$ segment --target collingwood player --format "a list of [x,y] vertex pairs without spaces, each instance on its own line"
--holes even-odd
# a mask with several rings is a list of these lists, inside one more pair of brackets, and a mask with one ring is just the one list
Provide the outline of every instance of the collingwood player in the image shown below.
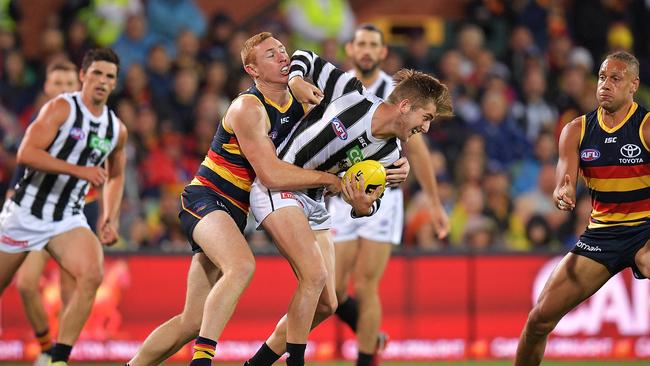
[[[349,215],[349,205],[338,196],[331,197],[328,208],[332,218],[332,237],[335,244],[336,290],[339,305],[335,313],[357,334],[358,352],[357,366],[368,366],[377,352],[385,347],[387,336],[379,331],[381,323],[381,305],[379,295],[379,285],[393,246],[400,244],[403,228],[403,193],[400,187],[387,187],[383,195],[380,208],[373,216],[355,219]],[[353,38],[346,46],[346,52],[354,64],[354,69],[349,71],[362,82],[367,91],[383,99],[387,99],[393,89],[393,79],[378,67],[388,53],[381,30],[371,24],[363,24],[358,27]],[[420,133],[411,137],[406,145],[406,153],[417,179],[430,201],[432,221],[439,238],[445,238],[449,229],[449,219],[439,199],[435,174],[429,151],[424,138]],[[353,278],[354,298],[347,293],[349,282]]]
[[[118,56],[109,48],[89,50],[83,60],[80,75],[82,88],[80,92],[62,94],[45,105],[34,122],[29,126],[18,150],[18,163],[26,165],[27,169],[12,198],[6,201],[0,216],[0,295],[7,286],[15,273],[30,251],[47,250],[60,266],[75,279],[75,287],[66,307],[61,315],[57,342],[51,350],[51,365],[65,366],[72,348],[89,316],[97,289],[102,281],[103,259],[101,244],[110,245],[118,241],[117,227],[124,182],[126,128],[106,105],[107,99],[115,87],[119,66]],[[103,187],[104,205],[97,236],[92,232],[82,212],[86,193],[90,184]]]
[[[278,149],[278,157],[303,168],[339,174],[356,162],[368,159],[376,160],[389,167],[400,157],[398,139],[405,142],[413,135],[427,131],[431,122],[437,117],[452,114],[451,101],[446,87],[430,75],[410,70],[400,70],[394,77],[396,87],[385,102],[371,93],[364,91],[361,82],[352,75],[341,71],[312,52],[296,51],[292,57],[289,86],[297,99],[317,104],[296,127],[290,136]],[[246,362],[251,365],[269,365],[276,361],[286,350],[289,354],[287,365],[300,365],[304,363],[304,351],[310,329],[332,314],[337,306],[334,276],[334,250],[330,234],[331,220],[324,204],[322,190],[288,191],[269,189],[256,179],[251,190],[251,208],[256,220],[272,237],[275,243],[297,273],[299,283],[286,315],[280,320],[273,333],[253,358]],[[369,216],[377,209],[376,196],[355,188],[348,181],[343,187],[344,194],[355,199],[351,216]],[[309,278],[318,280],[319,290],[299,293],[300,287],[306,285],[300,271],[316,272]],[[321,251],[320,261],[306,260],[302,253],[316,249]],[[315,86],[304,80],[303,76],[312,79]]]

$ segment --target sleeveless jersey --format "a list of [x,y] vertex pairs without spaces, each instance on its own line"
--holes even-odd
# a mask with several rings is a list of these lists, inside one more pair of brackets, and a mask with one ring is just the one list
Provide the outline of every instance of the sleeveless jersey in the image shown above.
[[[100,166],[117,145],[120,127],[118,119],[113,112],[105,106],[101,116],[95,118],[83,103],[80,92],[61,94],[70,105],[70,113],[66,121],[60,127],[54,140],[47,149],[48,153],[57,158],[79,166]],[[17,185],[13,200],[22,207],[31,207],[31,214],[41,219],[59,221],[66,217],[81,213],[84,205],[84,199],[89,187],[89,182],[70,175],[46,173],[27,167],[24,175]]]
[[[226,126],[224,117],[218,127],[208,152],[190,185],[202,185],[211,189],[247,214],[250,205],[249,196],[251,185],[255,177],[255,173],[252,167],[241,151],[237,138],[232,130]],[[307,106],[295,100],[292,95],[286,106],[280,106],[269,100],[254,86],[240,94],[237,98],[246,97],[254,97],[266,109],[267,118],[268,134],[276,148],[287,137],[289,133],[305,113]]]
[[580,156],[580,168],[592,200],[592,210],[589,228],[598,228],[618,225],[627,226],[637,226],[647,221],[650,217],[650,151],[648,143],[642,136],[642,127],[648,121],[650,114],[645,108],[634,103],[627,115],[620,124],[612,128],[607,127],[603,122],[601,108],[582,116],[582,130],[579,148]]

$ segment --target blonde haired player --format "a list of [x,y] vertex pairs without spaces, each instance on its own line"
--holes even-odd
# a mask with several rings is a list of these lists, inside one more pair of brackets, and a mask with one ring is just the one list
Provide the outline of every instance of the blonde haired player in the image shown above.
[[[332,216],[332,236],[335,244],[336,262],[336,292],[339,303],[336,314],[342,320],[356,333],[358,346],[357,366],[368,366],[378,352],[386,346],[387,335],[380,332],[381,318],[381,304],[379,296],[379,284],[393,248],[401,242],[404,214],[403,193],[400,187],[388,187],[384,193],[381,206],[375,214],[369,217],[354,219],[347,214],[347,206],[340,197],[333,197],[329,203],[329,209]],[[368,91],[383,99],[387,99],[394,87],[392,78],[378,67],[388,54],[382,31],[369,23],[358,26],[353,38],[346,46],[346,52],[354,64],[354,69],[349,71],[360,80]],[[429,151],[424,138],[421,134],[413,135],[406,145],[407,156],[417,179],[430,201],[432,222],[440,239],[444,238],[449,230],[449,219],[439,199],[435,174]],[[346,292],[351,279],[353,284],[354,297]]]
[[[361,82],[353,76],[342,71],[312,52],[296,51],[292,57],[289,86],[297,99],[319,104],[307,114],[285,142],[278,149],[278,157],[303,168],[320,170],[338,174],[356,162],[368,159],[380,161],[384,166],[391,166],[400,156],[398,140],[406,141],[414,135],[425,132],[437,116],[452,114],[451,101],[446,87],[430,75],[410,70],[401,70],[395,76],[396,87],[386,102],[364,90]],[[288,313],[280,321],[272,334],[253,357],[246,362],[251,365],[271,365],[286,351],[290,354],[286,361],[289,366],[304,364],[304,353],[310,329],[332,314],[337,306],[334,278],[334,252],[330,233],[331,219],[324,205],[322,190],[292,191],[272,190],[256,179],[251,190],[251,209],[258,224],[265,228],[297,274],[300,288],[308,283],[301,275],[302,271],[316,272],[316,291],[296,292],[289,306]],[[358,197],[350,214],[356,217],[369,215],[377,210],[376,194],[368,194],[348,184],[343,189],[344,194]],[[305,258],[304,251],[315,251],[317,259]],[[309,77],[317,86],[305,81],[302,77]]]

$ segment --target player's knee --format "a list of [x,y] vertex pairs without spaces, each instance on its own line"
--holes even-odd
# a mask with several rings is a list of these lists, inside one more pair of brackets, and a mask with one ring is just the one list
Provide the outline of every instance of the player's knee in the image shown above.
[[529,314],[527,323],[527,327],[528,331],[540,335],[545,335],[550,333],[555,327],[559,320],[551,314],[542,310],[540,306],[535,306]]
[[255,271],[255,262],[253,258],[249,260],[241,260],[231,264],[226,267],[222,268],[223,274],[223,279],[233,284],[233,286],[240,286],[244,288],[249,284],[252,278]]
[[196,338],[199,334],[200,329],[202,320],[202,318],[200,315],[196,316],[189,316],[179,315],[181,327],[180,326],[181,338],[188,339]]
[[317,265],[311,266],[306,270],[301,271],[299,274],[299,280],[302,286],[304,286],[306,289],[313,290],[320,294],[323,289],[327,281],[328,273],[326,268],[323,263],[322,265]]
[[363,296],[363,294],[374,293],[378,291],[378,282],[375,277],[369,276],[359,276],[359,278],[355,279],[354,288],[355,293]]
[[32,278],[28,276],[18,276],[16,280],[16,285],[17,289],[22,297],[26,297],[37,296],[39,295],[39,285],[38,278]]
[[102,267],[95,269],[89,269],[81,272],[75,279],[77,282],[80,289],[93,292],[97,290],[101,284],[104,275]]
[[338,306],[338,302],[336,298],[336,297],[333,296],[328,298],[328,299],[324,301],[320,301],[317,307],[316,311],[320,317],[325,318],[326,318],[334,314]]

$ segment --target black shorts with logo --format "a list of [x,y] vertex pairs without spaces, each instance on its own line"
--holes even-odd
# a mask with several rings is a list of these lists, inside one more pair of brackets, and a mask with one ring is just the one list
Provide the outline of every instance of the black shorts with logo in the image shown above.
[[628,267],[632,269],[634,276],[638,279],[646,278],[639,270],[635,263],[634,258],[636,254],[646,243],[650,238],[650,221],[637,226],[617,226],[602,228],[588,229],[581,235],[579,240],[570,252],[590,258],[606,266],[610,273],[613,275]]
[[207,187],[198,185],[190,185],[185,187],[181,195],[181,210],[179,214],[179,218],[181,222],[181,226],[189,241],[193,252],[202,252],[201,248],[193,239],[193,231],[195,227],[201,219],[213,211],[220,210],[228,213],[233,219],[240,231],[243,232],[247,222],[247,214],[224,197],[211,189]]

